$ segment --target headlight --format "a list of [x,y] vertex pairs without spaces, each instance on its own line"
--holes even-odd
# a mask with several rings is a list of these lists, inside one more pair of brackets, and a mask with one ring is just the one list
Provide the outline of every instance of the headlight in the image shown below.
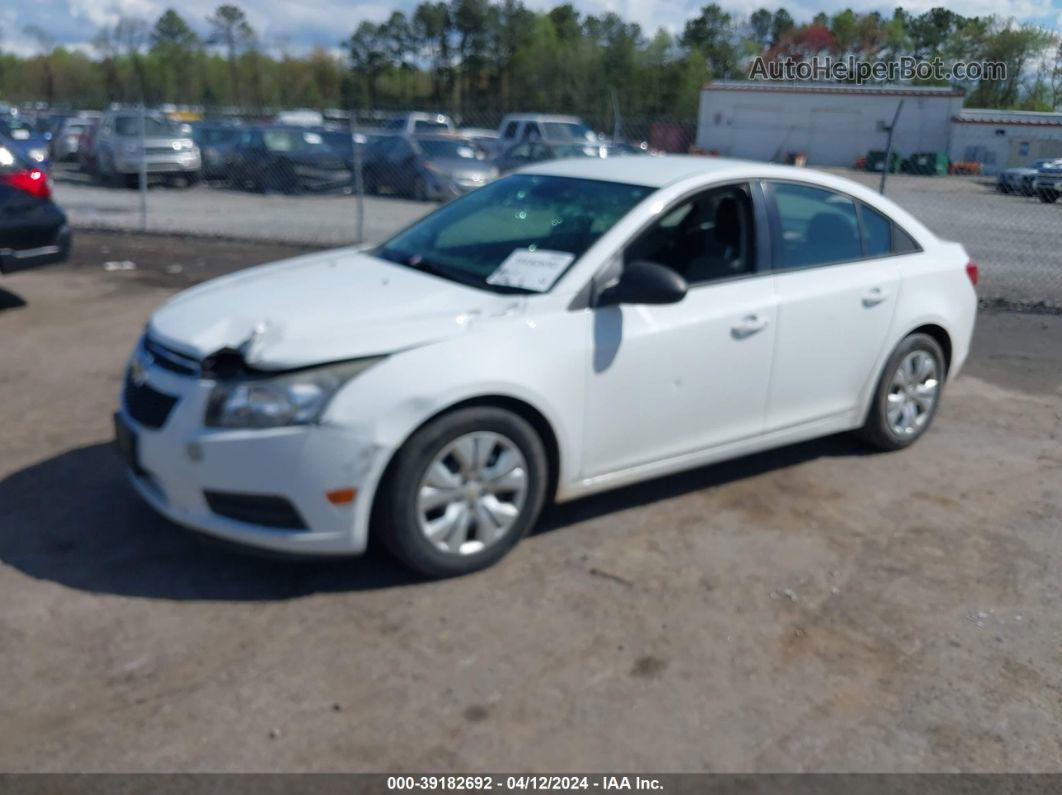
[[39,162],[44,162],[47,157],[47,150],[42,148],[38,148],[29,150],[29,155],[34,161]]
[[373,357],[336,364],[310,368],[277,376],[247,377],[236,380],[219,382],[215,387],[208,402],[205,424],[209,427],[244,428],[263,428],[313,423],[319,418],[332,397],[346,382],[385,357]]

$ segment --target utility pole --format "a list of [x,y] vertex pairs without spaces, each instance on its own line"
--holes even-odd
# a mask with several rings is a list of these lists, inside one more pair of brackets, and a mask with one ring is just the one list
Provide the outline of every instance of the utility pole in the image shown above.
[[891,124],[886,128],[887,132],[887,143],[879,191],[883,195],[885,194],[886,178],[891,166],[891,160],[893,137],[897,122],[903,107],[904,101],[900,100],[897,107]]

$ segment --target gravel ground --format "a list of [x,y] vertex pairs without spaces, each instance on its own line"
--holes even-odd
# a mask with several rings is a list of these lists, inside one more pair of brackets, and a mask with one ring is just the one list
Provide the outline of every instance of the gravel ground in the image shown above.
[[[1062,564],[1062,316],[982,313],[968,371],[948,389],[935,429],[913,449],[872,455],[844,436],[789,447],[580,501],[551,511],[542,528],[497,567],[474,576],[438,583],[416,583],[376,550],[360,560],[308,563],[270,561],[216,548],[157,517],[133,497],[110,446],[110,422],[125,357],[150,311],[178,287],[216,272],[291,253],[291,247],[81,234],[70,265],[17,274],[0,282],[0,333],[5,342],[0,397],[0,657],[0,771],[778,771],[1062,771],[1062,672],[1059,568]],[[105,261],[135,261],[136,270],[105,270]]]
[[[981,294],[985,297],[1027,302],[1044,302],[1062,308],[1062,204],[1043,204],[1038,199],[998,194],[991,179],[956,177],[937,178],[896,175],[889,178],[887,194],[927,224],[939,236],[961,242],[982,267]],[[148,229],[154,232],[203,235],[315,245],[341,245],[356,242],[357,197],[340,195],[297,197],[256,194],[203,185],[191,189],[152,187],[148,192]],[[87,185],[84,176],[66,167],[57,172],[56,196],[77,228],[140,230],[140,199],[138,191]],[[364,240],[380,241],[438,205],[387,197],[367,197],[364,201]],[[877,188],[880,175],[835,168],[831,171]]]
[[[296,197],[273,194],[259,194],[202,184],[193,188],[170,188],[153,184],[147,193],[148,227],[149,232],[285,242],[309,245],[344,245],[357,242],[357,198],[351,195],[329,194]],[[60,169],[54,187],[55,199],[64,208],[75,228],[132,231],[141,231],[140,195],[137,190],[88,184],[79,173]],[[368,241],[382,240],[438,205],[389,197],[367,198],[364,204],[364,238]]]

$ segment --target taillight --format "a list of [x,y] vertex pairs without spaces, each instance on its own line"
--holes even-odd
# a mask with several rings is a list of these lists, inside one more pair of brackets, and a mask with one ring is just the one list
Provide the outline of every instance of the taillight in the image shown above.
[[971,261],[966,266],[966,273],[971,282],[972,285],[976,287],[979,280],[979,266],[975,263]]
[[0,174],[0,181],[17,190],[22,191],[38,199],[49,199],[51,195],[48,177],[44,172],[38,169],[32,169],[6,174]]

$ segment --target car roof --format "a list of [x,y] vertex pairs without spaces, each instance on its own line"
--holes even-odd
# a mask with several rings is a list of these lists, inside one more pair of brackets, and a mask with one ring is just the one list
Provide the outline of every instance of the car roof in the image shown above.
[[660,188],[690,178],[699,177],[746,179],[785,179],[819,183],[824,186],[861,194],[865,192],[858,183],[812,169],[743,160],[693,155],[664,155],[656,157],[636,158],[622,158],[622,164],[611,158],[583,158],[548,161],[523,168],[520,173],[581,178]]
[[568,123],[582,123],[581,119],[575,116],[569,115],[538,113],[515,113],[508,114],[503,118],[503,122],[514,121],[550,121]]

